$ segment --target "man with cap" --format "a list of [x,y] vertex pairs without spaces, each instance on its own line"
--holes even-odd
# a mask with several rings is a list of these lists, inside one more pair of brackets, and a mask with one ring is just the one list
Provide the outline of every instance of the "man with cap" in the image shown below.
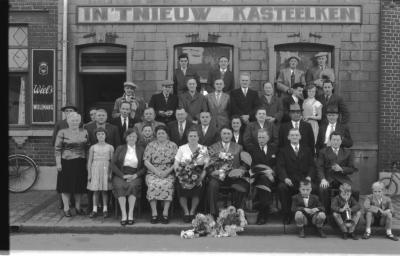
[[329,123],[323,123],[319,128],[319,130],[316,144],[317,152],[319,152],[323,148],[331,146],[329,137],[332,132],[338,132],[342,134],[342,140],[341,147],[349,148],[353,146],[353,141],[348,126],[339,122],[338,123],[339,112],[337,106],[328,106],[326,113],[326,117]]
[[331,68],[327,66],[328,54],[328,52],[318,52],[314,57],[316,58],[317,64],[317,65],[307,70],[305,77],[307,85],[313,83],[315,84],[317,88],[316,99],[319,100],[319,98],[322,94],[323,89],[322,87],[324,78],[328,79],[333,82],[335,82],[335,77],[334,70]]
[[207,92],[209,93],[213,92],[215,88],[214,89],[215,80],[220,79],[222,79],[224,83],[223,92],[227,93],[231,93],[229,92],[234,89],[234,77],[232,71],[230,71],[228,67],[229,65],[229,61],[228,57],[224,56],[220,56],[218,60],[218,69],[210,70],[207,81]]
[[338,95],[333,93],[333,85],[332,81],[328,80],[324,80],[323,83],[323,94],[320,98],[320,102],[321,102],[323,106],[322,109],[322,123],[327,123],[326,114],[325,116],[326,110],[330,106],[338,108],[339,120],[342,124],[346,124],[349,120],[350,116],[350,114],[345,103],[344,102],[343,98]]
[[[320,199],[328,211],[330,205],[329,194],[328,188],[334,189],[338,189],[341,184],[346,183],[352,185],[352,181],[349,175],[359,170],[354,166],[354,157],[352,152],[350,149],[341,147],[342,141],[342,134],[338,132],[334,132],[329,135],[330,142],[330,146],[322,149],[319,153],[318,158],[316,163],[317,169],[318,177],[320,181]],[[354,191],[354,186],[353,189],[353,193],[357,200],[359,193]]]
[[146,106],[144,99],[136,95],[135,92],[138,86],[132,82],[128,81],[124,83],[124,92],[123,96],[116,99],[113,110],[112,115],[113,118],[117,117],[120,115],[119,111],[121,103],[124,101],[130,102],[131,103],[132,111],[134,111],[136,116],[140,118],[141,117]]
[[306,84],[304,71],[297,69],[298,63],[300,62],[300,58],[297,56],[293,55],[288,58],[289,67],[280,70],[277,81],[277,89],[282,92],[287,94],[290,95],[294,92],[292,88],[295,83],[300,83],[304,85]]
[[189,59],[188,54],[184,53],[180,55],[179,55],[178,59],[179,63],[179,68],[175,69],[173,75],[173,86],[174,94],[179,96],[180,95],[185,92],[188,91],[187,84],[188,79],[191,78],[195,79],[197,87],[196,88],[197,92],[200,92],[201,86],[200,81],[200,77],[196,71],[189,66]]
[[303,107],[303,91],[304,85],[301,83],[295,83],[292,87],[292,92],[291,96],[283,97],[282,101],[283,111],[283,116],[281,122],[281,123],[285,123],[290,121],[291,120],[289,112],[290,105],[294,104],[298,104]]
[[315,141],[313,131],[311,125],[307,122],[302,119],[302,110],[299,104],[291,104],[290,107],[290,116],[291,120],[290,122],[282,123],[279,129],[279,148],[283,147],[290,144],[288,137],[289,131],[294,128],[299,130],[301,136],[300,145],[308,147],[311,151],[314,156],[315,145]]
[[156,94],[152,95],[149,103],[149,107],[151,107],[155,110],[156,116],[155,120],[166,124],[171,121],[175,120],[175,112],[178,106],[178,97],[173,94],[173,81],[166,80],[161,82],[161,93]]

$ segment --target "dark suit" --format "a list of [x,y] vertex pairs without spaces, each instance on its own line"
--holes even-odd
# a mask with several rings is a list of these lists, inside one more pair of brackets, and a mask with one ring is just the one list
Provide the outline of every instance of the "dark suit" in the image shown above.
[[[212,176],[211,173],[215,170],[211,168],[208,173],[207,194],[207,200],[210,214],[216,215],[219,213],[217,204],[218,200],[218,192],[221,185],[228,186],[232,186],[233,184],[237,184],[237,186],[242,186],[243,180],[239,178],[231,178],[227,176],[223,182],[217,177]],[[242,146],[233,142],[230,142],[228,151],[227,152],[232,154],[233,158],[232,169],[244,168],[240,166],[240,154],[242,150]],[[218,154],[221,152],[226,152],[223,146],[221,141],[219,141],[210,146],[209,153]],[[233,205],[240,208],[243,197],[244,199],[245,192],[241,191],[235,191],[235,197],[234,195]],[[244,189],[248,189],[245,186]]]
[[[310,194],[309,197],[307,207],[302,196],[300,193],[299,193],[291,197],[292,200],[291,211],[295,214],[296,218],[296,225],[301,226],[311,223],[317,227],[317,228],[321,228],[323,226],[326,216],[325,214],[319,214],[320,212],[324,212],[325,210],[320,201],[317,195]],[[307,213],[304,209],[306,208],[311,209],[316,208],[320,210],[315,213],[311,214]],[[298,213],[296,212],[300,212],[300,217]]]
[[214,84],[215,80],[220,79],[222,76],[224,83],[223,93],[224,92],[229,93],[230,91],[234,89],[234,77],[232,72],[228,70],[222,75],[220,69],[214,69],[209,72],[207,82],[207,92],[212,92],[216,89],[214,89]]
[[[313,155],[309,147],[305,147],[300,145],[297,157],[291,145],[289,144],[280,149],[278,156],[277,163],[277,169],[279,181],[278,190],[282,207],[283,214],[288,217],[290,213],[291,201],[291,196],[299,192],[298,191],[300,181],[304,179],[309,176],[313,181],[312,185],[314,193],[318,193],[316,184],[314,183],[315,177],[315,165]],[[285,182],[285,178],[289,178],[292,182],[293,186],[289,187]]]
[[[105,141],[116,149],[120,144],[121,146],[121,141],[120,136],[118,130],[116,126],[106,122],[105,126],[106,132],[107,130],[107,135]],[[89,124],[85,127],[88,132],[89,136],[89,141],[90,145],[93,145],[97,143],[97,138],[95,134],[95,130],[97,129],[97,125],[94,121],[94,123]]]
[[[289,113],[290,105],[291,105],[296,103],[293,98],[291,94],[290,96],[285,96],[282,100],[283,112],[283,116],[281,122],[281,123],[285,123],[290,121],[291,119]],[[298,100],[298,104],[300,105],[301,108],[303,105],[303,100],[299,98]]]
[[323,106],[322,109],[322,123],[328,123],[327,117],[326,116],[326,112],[327,108],[329,108],[333,107],[338,109],[339,115],[338,121],[343,124],[344,124],[348,123],[350,116],[350,114],[346,105],[341,97],[335,94],[332,94],[327,102],[325,97],[326,96],[324,96],[319,99]]
[[[313,155],[314,155],[315,145],[315,141],[313,131],[311,125],[307,122],[300,120],[299,127],[300,134],[301,136],[300,145],[303,146],[309,147],[311,150]],[[280,128],[279,129],[279,146],[280,148],[290,144],[290,141],[288,140],[288,136],[290,129],[294,128],[292,123],[291,121],[286,123],[281,124]]]
[[179,133],[178,121],[176,120],[173,121],[167,124],[169,131],[170,140],[174,142],[178,147],[183,145],[187,143],[187,134],[189,129],[192,124],[187,120],[186,121],[186,125],[182,136],[180,138]]
[[[325,67],[324,69],[321,69],[319,65],[312,67],[306,71],[305,77],[307,85],[308,85],[312,83],[316,80],[322,78],[322,74],[328,76],[330,81],[335,82],[335,76],[334,71],[333,69],[326,66]],[[315,97],[318,101],[323,95],[323,88],[317,86]]]
[[[120,117],[115,117],[117,118],[112,118],[109,123],[117,127],[120,138],[120,142],[123,143],[124,141],[123,137],[125,132],[124,128],[123,130],[122,122]],[[128,124],[128,128],[133,128],[135,124],[136,123],[134,119],[130,118],[129,117]]]
[[[245,131],[243,136],[243,140],[246,151],[252,151],[254,147],[258,146],[258,130],[261,129],[261,128],[260,124],[256,121],[250,123],[246,126]],[[278,132],[275,125],[269,121],[265,121],[263,126],[265,126],[263,128],[267,130],[269,135],[270,139],[269,143],[276,147],[278,146]]]
[[208,108],[207,101],[206,97],[201,94],[197,92],[192,97],[188,91],[178,96],[180,97],[179,98],[179,107],[183,107],[188,114],[188,118],[190,121],[195,120],[199,120],[200,113],[204,111],[208,111]]
[[[156,117],[155,120],[166,124],[171,121],[175,120],[175,112],[178,107],[178,98],[176,95],[172,94],[168,95],[168,100],[166,101],[163,93],[161,92],[162,93],[152,95],[152,96],[149,103],[149,107],[155,108],[154,109],[156,113]],[[168,117],[159,115],[159,111],[168,111],[170,110],[174,111],[172,115]]]
[[[353,142],[348,126],[337,122],[335,126],[335,131],[341,133],[342,135],[342,142],[341,147],[349,148],[353,146]],[[322,124],[319,128],[319,130],[316,144],[317,152],[323,148],[326,147],[325,140],[325,136],[328,125],[328,123],[324,124]]]
[[[340,184],[347,183],[351,185],[352,182],[349,176],[350,175],[358,170],[354,165],[353,153],[350,149],[342,148],[339,149],[338,155],[336,155],[331,147],[326,147],[319,152],[318,158],[316,163],[318,174],[319,180],[326,179],[329,183],[331,188],[338,188]],[[328,189],[324,189],[320,188],[320,196],[323,203],[328,210],[330,205],[329,200],[329,196]],[[343,173],[341,172],[336,172],[332,169],[332,165],[336,163],[343,169]],[[358,191],[355,191],[356,196],[358,195]]]
[[214,126],[210,124],[207,129],[206,134],[203,134],[202,127],[201,123],[196,126],[199,135],[199,139],[198,143],[200,144],[208,147],[220,140],[220,134],[217,128]]
[[257,92],[249,88],[248,88],[246,96],[243,93],[242,88],[238,88],[231,91],[230,100],[231,98],[231,115],[238,115],[240,116],[245,115],[249,115],[250,117],[250,121],[254,121],[255,119],[254,115],[256,110],[259,105],[259,97]]
[[232,135],[232,140],[230,140],[242,146],[243,148],[244,146],[243,137],[243,133],[245,132],[241,131],[240,130],[238,139],[236,142],[234,135]]
[[276,123],[280,124],[283,116],[283,106],[282,101],[277,95],[273,95],[270,102],[268,102],[267,98],[263,94],[260,98],[260,107],[264,108],[266,110],[267,114],[267,116],[273,117],[276,119],[275,122]]
[[186,83],[189,78],[193,78],[196,80],[197,84],[197,90],[199,93],[201,87],[200,82],[200,78],[197,72],[189,66],[186,70],[186,74],[184,75],[182,70],[179,68],[174,70],[173,77],[173,82],[174,82],[173,86],[174,90],[174,94],[179,96],[181,94],[187,91],[188,91]]

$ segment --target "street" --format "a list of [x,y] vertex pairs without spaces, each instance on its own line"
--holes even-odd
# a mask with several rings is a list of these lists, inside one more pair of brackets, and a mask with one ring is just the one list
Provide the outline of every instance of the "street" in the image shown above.
[[206,237],[188,240],[181,239],[178,235],[143,235],[121,234],[101,235],[103,234],[11,234],[10,239],[10,250],[59,250],[66,251],[70,250],[101,251],[143,251],[147,252],[151,251],[164,252],[172,251],[183,252],[212,252],[225,253],[229,252],[248,253],[285,253],[283,254],[314,253],[319,254],[324,253],[347,254],[399,254],[400,248],[400,242],[391,241],[379,236],[374,237],[367,241],[363,240],[356,241],[350,240],[345,241],[338,237],[331,235],[326,239],[322,239],[311,235],[305,239],[301,239],[294,235],[264,236],[241,236],[230,238],[212,238]]

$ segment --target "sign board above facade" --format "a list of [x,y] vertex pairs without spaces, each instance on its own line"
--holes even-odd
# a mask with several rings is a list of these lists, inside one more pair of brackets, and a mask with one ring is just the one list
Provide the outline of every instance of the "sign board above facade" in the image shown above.
[[139,23],[143,24],[150,23],[241,23],[245,24],[250,23],[303,23],[310,24],[314,23],[353,24],[357,24],[361,23],[361,6],[182,6],[79,6],[77,8],[77,22],[80,24],[94,24],[98,23],[105,24],[132,24]]

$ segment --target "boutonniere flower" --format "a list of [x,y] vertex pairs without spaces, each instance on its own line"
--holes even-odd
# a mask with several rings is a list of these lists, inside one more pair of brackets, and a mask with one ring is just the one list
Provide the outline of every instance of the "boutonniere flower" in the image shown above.
[[275,158],[276,158],[276,155],[274,154],[270,157]]

